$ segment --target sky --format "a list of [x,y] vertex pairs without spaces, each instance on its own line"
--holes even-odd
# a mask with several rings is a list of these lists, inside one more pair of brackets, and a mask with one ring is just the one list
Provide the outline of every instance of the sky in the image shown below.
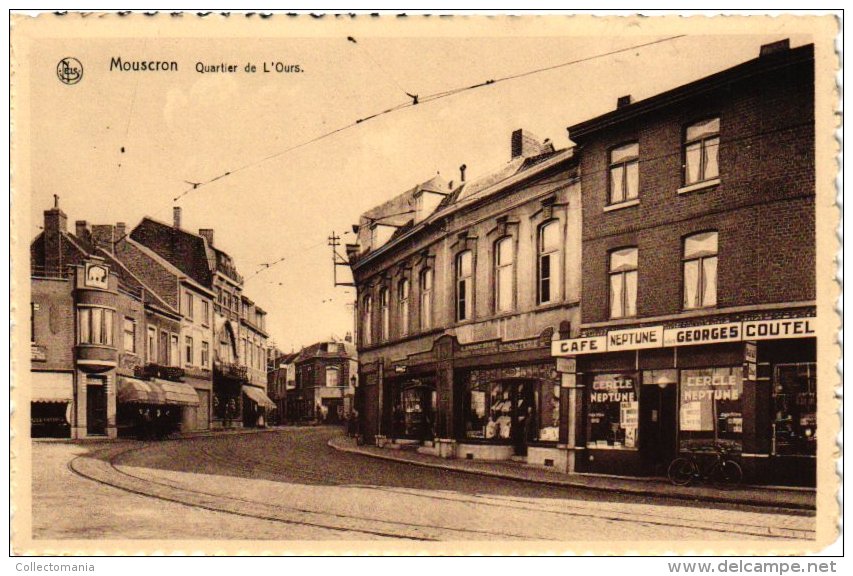
[[[791,36],[793,47],[810,42],[810,38],[770,27],[764,34],[696,34],[499,83],[390,113],[291,151],[285,150],[376,112],[410,101],[406,93],[425,95],[618,50],[678,34],[619,25],[561,35],[528,26],[524,35],[504,25],[472,35],[405,34],[405,29],[359,27],[352,43],[341,26],[323,36],[177,37],[154,31],[116,38],[47,37],[33,46],[30,57],[31,197],[29,232],[35,237],[56,193],[73,229],[75,219],[95,224],[125,222],[132,228],[146,215],[170,222],[173,205],[181,205],[185,229],[215,228],[216,245],[232,255],[245,280],[244,293],[268,311],[268,330],[277,346],[286,351],[351,332],[354,289],[332,285],[332,257],[325,240],[333,230],[346,242],[355,240],[350,228],[362,213],[440,172],[446,179],[459,181],[458,166],[466,163],[469,180],[509,162],[511,131],[522,127],[562,148],[568,145],[566,127],[614,109],[619,96],[630,94],[636,101],[758,56],[759,45]],[[176,60],[178,73],[109,71],[113,56],[126,60]],[[56,80],[56,63],[71,55],[84,65],[83,79],[72,87]],[[240,73],[198,73],[195,66],[224,63],[239,66]],[[300,65],[300,73],[262,73],[263,62]],[[205,182],[230,170],[230,174],[172,201],[194,182]],[[254,63],[260,72],[243,73],[246,63]],[[348,270],[339,269],[339,279],[349,280]],[[282,260],[266,270],[262,264]]]

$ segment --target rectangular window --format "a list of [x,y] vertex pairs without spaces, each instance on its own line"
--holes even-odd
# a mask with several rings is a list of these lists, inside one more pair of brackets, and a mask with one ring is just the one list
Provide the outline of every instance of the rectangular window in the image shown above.
[[210,319],[210,308],[208,300],[202,300],[202,321],[204,325],[209,325]]
[[387,288],[383,288],[380,293],[381,330],[381,336],[382,340],[388,340],[390,336],[390,314],[389,291]]
[[559,383],[547,382],[540,382],[534,385],[534,408],[533,415],[536,421],[537,440],[541,442],[557,442],[559,438],[560,400],[561,387]]
[[714,179],[719,177],[719,167],[718,162],[720,119],[714,118],[701,121],[687,127],[685,133],[684,156],[684,181],[687,185]]
[[457,255],[456,260],[456,317],[457,321],[463,321],[472,318],[473,281],[473,267],[472,252],[468,250]]
[[366,296],[363,302],[363,312],[362,327],[363,343],[366,347],[372,344],[372,297]]
[[717,268],[718,232],[705,232],[686,237],[684,243],[684,254],[683,271],[684,293],[683,305],[685,309],[692,309],[716,306],[717,300]]
[[679,428],[680,432],[680,448],[687,450],[720,443],[728,445],[731,449],[740,450],[742,446],[743,419],[742,414],[743,366],[710,368],[681,371]]
[[194,317],[194,302],[193,295],[187,291],[185,294],[185,309],[184,313],[188,318],[193,319]]
[[335,387],[335,388],[339,386],[339,370],[332,367],[326,368],[326,386],[329,387]]
[[130,353],[136,353],[136,343],[135,339],[136,335],[136,322],[131,318],[124,317],[123,334],[123,350]]
[[180,360],[179,339],[178,335],[172,334],[170,337],[170,364],[173,366],[180,366]]
[[816,383],[817,375],[815,363],[775,365],[773,387],[773,455],[816,455]]
[[427,330],[431,328],[432,324],[432,299],[433,273],[432,269],[427,268],[421,273],[420,282],[420,324],[422,330]]
[[156,328],[152,326],[147,327],[146,345],[147,361],[150,363],[156,363],[157,361],[156,335],[157,333]]
[[610,151],[610,185],[609,204],[617,204],[638,198],[638,188],[639,144],[635,142],[621,146]]
[[189,336],[185,336],[185,363],[188,365],[192,365],[194,361],[194,349],[193,338]]
[[115,316],[114,311],[102,308],[79,308],[78,313],[79,335],[79,342],[87,344],[97,344],[113,346],[113,325]]
[[201,346],[201,366],[205,368],[209,366],[209,357],[210,349],[209,342],[205,341],[202,341]]
[[403,336],[407,335],[409,331],[409,299],[410,287],[408,279],[404,279],[400,281],[398,292],[399,316],[400,335]]
[[634,449],[638,448],[639,391],[637,374],[598,374],[593,376],[589,393],[589,411],[587,417],[587,444],[589,448],[603,447]]
[[560,226],[558,221],[552,221],[543,225],[539,228],[538,249],[538,291],[537,298],[539,304],[554,302],[559,299],[558,285],[561,277],[560,270],[560,251],[561,241]]
[[501,381],[469,382],[469,402],[466,420],[466,438],[497,440],[508,440],[512,438],[512,424],[513,406],[511,382]]
[[495,245],[495,269],[494,273],[495,283],[495,312],[504,312],[512,310],[513,306],[513,298],[514,292],[513,288],[514,276],[514,252],[513,239],[510,237],[499,240]]
[[638,249],[634,247],[628,247],[611,252],[609,265],[610,291],[610,318],[620,318],[636,316],[638,254]]

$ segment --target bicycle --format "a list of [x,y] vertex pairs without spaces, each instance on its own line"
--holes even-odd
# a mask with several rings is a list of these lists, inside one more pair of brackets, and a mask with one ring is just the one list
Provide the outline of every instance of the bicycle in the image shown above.
[[710,481],[718,488],[729,488],[739,485],[743,479],[743,472],[739,463],[729,457],[729,449],[719,444],[713,444],[714,457],[703,469],[696,457],[697,451],[692,451],[687,455],[677,457],[670,463],[667,473],[669,479],[672,484],[678,486],[686,486],[699,481]]

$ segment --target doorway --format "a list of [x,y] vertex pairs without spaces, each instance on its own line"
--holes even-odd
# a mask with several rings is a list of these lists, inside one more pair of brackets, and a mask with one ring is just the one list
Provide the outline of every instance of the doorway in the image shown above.
[[513,412],[512,417],[512,440],[515,456],[527,456],[528,450],[528,442],[532,439],[530,435],[535,434],[534,425],[535,415],[533,382],[528,381],[513,381],[512,386]]
[[[87,401],[86,405],[87,417],[87,435],[106,435],[107,411],[106,387],[102,379],[94,377],[88,377],[87,392]],[[101,384],[91,384],[93,380],[100,380]]]
[[647,384],[642,386],[640,397],[640,444],[642,457],[649,474],[664,475],[667,467],[676,454],[677,426],[677,386],[674,382],[663,384]]

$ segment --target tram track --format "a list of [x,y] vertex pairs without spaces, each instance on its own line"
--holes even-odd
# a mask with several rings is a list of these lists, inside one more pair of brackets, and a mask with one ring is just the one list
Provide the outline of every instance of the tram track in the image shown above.
[[[240,470],[253,478],[257,472],[264,472],[277,477],[301,477],[307,480],[328,485],[351,486],[385,493],[402,494],[413,497],[451,502],[457,504],[470,504],[531,513],[544,513],[561,517],[586,518],[616,522],[704,530],[731,534],[788,539],[813,539],[816,534],[814,529],[794,528],[771,528],[765,525],[740,521],[736,522],[706,519],[700,520],[670,513],[661,514],[639,511],[624,512],[605,510],[600,506],[593,508],[564,503],[558,506],[541,504],[531,506],[530,500],[508,497],[494,497],[479,495],[459,495],[452,497],[444,496],[433,492],[426,494],[415,489],[402,489],[353,483],[351,478],[342,480],[339,475],[331,479],[328,474],[311,471],[289,463],[285,460],[270,461],[234,454],[216,454],[207,446],[200,446],[200,452],[207,458]],[[490,535],[501,537],[519,537],[519,535],[485,532]],[[221,445],[212,445],[218,449],[229,447]],[[701,514],[702,508],[696,508],[697,513]]]

